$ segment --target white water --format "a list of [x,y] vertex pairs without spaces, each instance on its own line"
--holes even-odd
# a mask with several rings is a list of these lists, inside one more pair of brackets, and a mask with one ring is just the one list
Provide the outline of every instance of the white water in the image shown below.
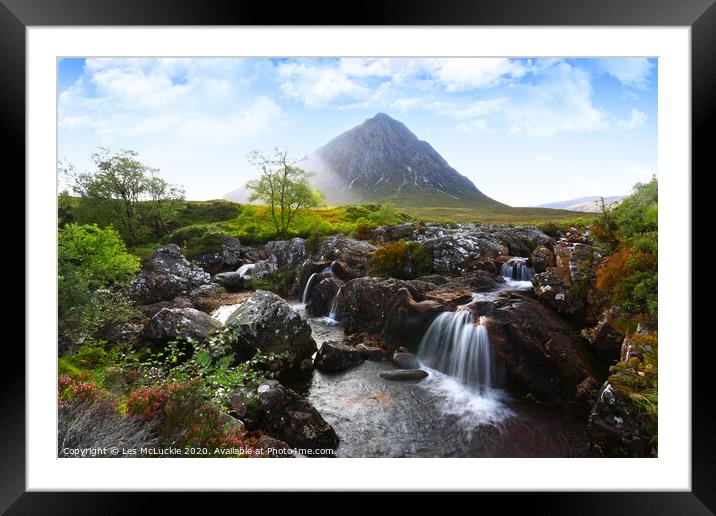
[[471,312],[465,309],[459,309],[455,312],[446,312],[437,317],[429,327],[420,344],[418,357],[423,364],[457,379],[467,385],[477,388],[479,392],[486,393],[496,386],[497,378],[494,358],[484,316],[475,321]]
[[315,279],[318,277],[319,273],[313,273],[309,278],[306,283],[303,293],[301,302],[305,305],[307,301],[308,295],[310,291],[312,285]]
[[242,277],[248,277],[247,272],[251,270],[255,267],[255,264],[245,264],[241,266],[235,271]]
[[337,317],[338,310],[341,299],[342,293],[342,287],[340,287],[333,299],[331,303],[329,315],[329,319],[336,321],[338,320]]
[[527,265],[527,258],[519,257],[512,257],[501,266],[500,275],[506,279],[520,281],[529,281],[535,270]]

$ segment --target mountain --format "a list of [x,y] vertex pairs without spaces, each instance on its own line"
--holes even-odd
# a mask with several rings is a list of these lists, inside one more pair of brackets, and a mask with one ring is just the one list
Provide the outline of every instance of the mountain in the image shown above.
[[[555,202],[538,205],[542,208],[563,209],[573,211],[594,213],[600,211],[601,207],[600,199],[603,198],[599,196],[591,196],[585,197]],[[606,207],[614,206],[620,203],[624,198],[624,196],[610,196],[608,197],[603,197]]]
[[[322,191],[329,204],[348,204],[370,202],[387,202],[402,206],[451,206],[469,204],[505,206],[483,194],[467,177],[460,174],[428,143],[419,139],[402,123],[383,113],[379,113],[361,124],[339,135],[312,153],[300,166],[316,174],[311,179],[312,185]],[[224,196],[228,199],[238,201],[245,199],[240,188]]]
[[383,113],[379,113],[361,124],[341,134],[314,152],[305,164],[305,168],[316,173],[312,181],[333,204],[373,201],[390,202],[401,205],[420,205],[427,200],[436,205],[451,205],[458,201],[477,201],[482,203],[499,204],[478,190],[470,180],[453,169],[441,155],[428,143],[419,139],[402,123]]
[[[484,194],[466,177],[457,172],[430,144],[417,138],[404,124],[383,113],[378,114],[334,138],[308,156],[299,166],[315,174],[310,180],[312,185],[322,191],[329,205],[353,204],[373,202],[390,204],[409,214],[422,219],[444,221],[529,223],[574,218],[575,212],[535,207],[513,208],[497,201]],[[248,191],[242,186],[223,197],[234,202],[247,202]]]

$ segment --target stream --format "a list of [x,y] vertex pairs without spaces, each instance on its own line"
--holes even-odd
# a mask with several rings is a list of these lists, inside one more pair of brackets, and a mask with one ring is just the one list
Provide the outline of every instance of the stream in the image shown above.
[[[584,455],[584,422],[541,405],[511,398],[505,391],[494,389],[484,392],[463,383],[452,377],[423,365],[429,376],[420,382],[390,382],[379,377],[377,373],[395,368],[390,362],[365,362],[359,366],[337,373],[325,373],[315,369],[309,382],[289,386],[304,395],[333,427],[340,438],[340,444],[334,453],[338,457],[571,457]],[[340,323],[328,317],[309,317],[302,303],[292,303],[292,307],[309,322],[317,345],[330,340],[343,340],[344,332]],[[507,290],[524,290],[532,287],[530,282],[509,280],[493,291],[474,295],[478,297],[491,297]],[[213,316],[229,315],[234,307],[221,307]]]

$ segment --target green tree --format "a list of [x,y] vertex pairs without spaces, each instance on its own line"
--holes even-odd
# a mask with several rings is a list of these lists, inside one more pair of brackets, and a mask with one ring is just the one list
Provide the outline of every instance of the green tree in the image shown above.
[[[158,170],[142,164],[137,158],[138,154],[131,150],[121,150],[113,155],[107,148],[101,148],[91,156],[96,170],[76,174],[73,165],[60,166],[61,172],[73,179],[73,192],[82,197],[108,207],[113,211],[118,228],[131,246],[139,241],[141,227],[143,223],[153,228],[162,227],[168,215],[167,209],[174,206],[175,201],[183,199],[183,191],[180,187],[169,184],[157,177]],[[148,210],[151,215],[146,223],[142,219],[141,201],[150,201]]]
[[261,178],[249,182],[245,185],[252,192],[249,198],[252,201],[260,200],[270,207],[272,217],[278,236],[285,236],[296,214],[305,208],[318,206],[324,201],[320,192],[310,186],[309,179],[313,174],[295,165],[301,160],[289,158],[287,151],[282,151],[275,147],[273,155],[266,155],[256,151],[249,154],[249,162],[261,170]]
[[102,229],[95,225],[84,225],[70,223],[61,228],[58,235],[58,274],[59,312],[61,318],[67,315],[72,308],[86,304],[90,299],[93,292],[114,284],[121,284],[131,279],[140,269],[139,258],[127,252],[126,246],[117,231],[110,227]]
[[142,220],[150,229],[155,236],[159,237],[166,233],[171,223],[175,221],[178,214],[183,205],[184,191],[182,187],[168,183],[168,182],[155,174],[151,174],[146,180],[147,201],[141,205]]

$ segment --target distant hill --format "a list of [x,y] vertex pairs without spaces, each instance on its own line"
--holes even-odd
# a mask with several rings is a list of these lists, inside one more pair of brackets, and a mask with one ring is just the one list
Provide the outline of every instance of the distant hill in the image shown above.
[[[563,209],[573,211],[594,213],[601,210],[601,205],[600,201],[601,197],[597,196],[592,196],[588,197],[584,197],[568,200],[549,203],[538,205],[542,208]],[[625,196],[611,196],[603,198],[606,207],[614,206],[618,204],[623,200]]]
[[[310,183],[322,191],[329,205],[372,203],[389,204],[417,217],[436,220],[521,222],[526,221],[563,219],[575,216],[574,212],[536,208],[513,208],[489,197],[478,189],[472,181],[458,172],[428,143],[421,140],[401,122],[383,113],[378,114],[334,138],[311,154],[299,166],[314,173]],[[236,202],[246,202],[248,195],[242,186],[224,195],[226,199]]]

